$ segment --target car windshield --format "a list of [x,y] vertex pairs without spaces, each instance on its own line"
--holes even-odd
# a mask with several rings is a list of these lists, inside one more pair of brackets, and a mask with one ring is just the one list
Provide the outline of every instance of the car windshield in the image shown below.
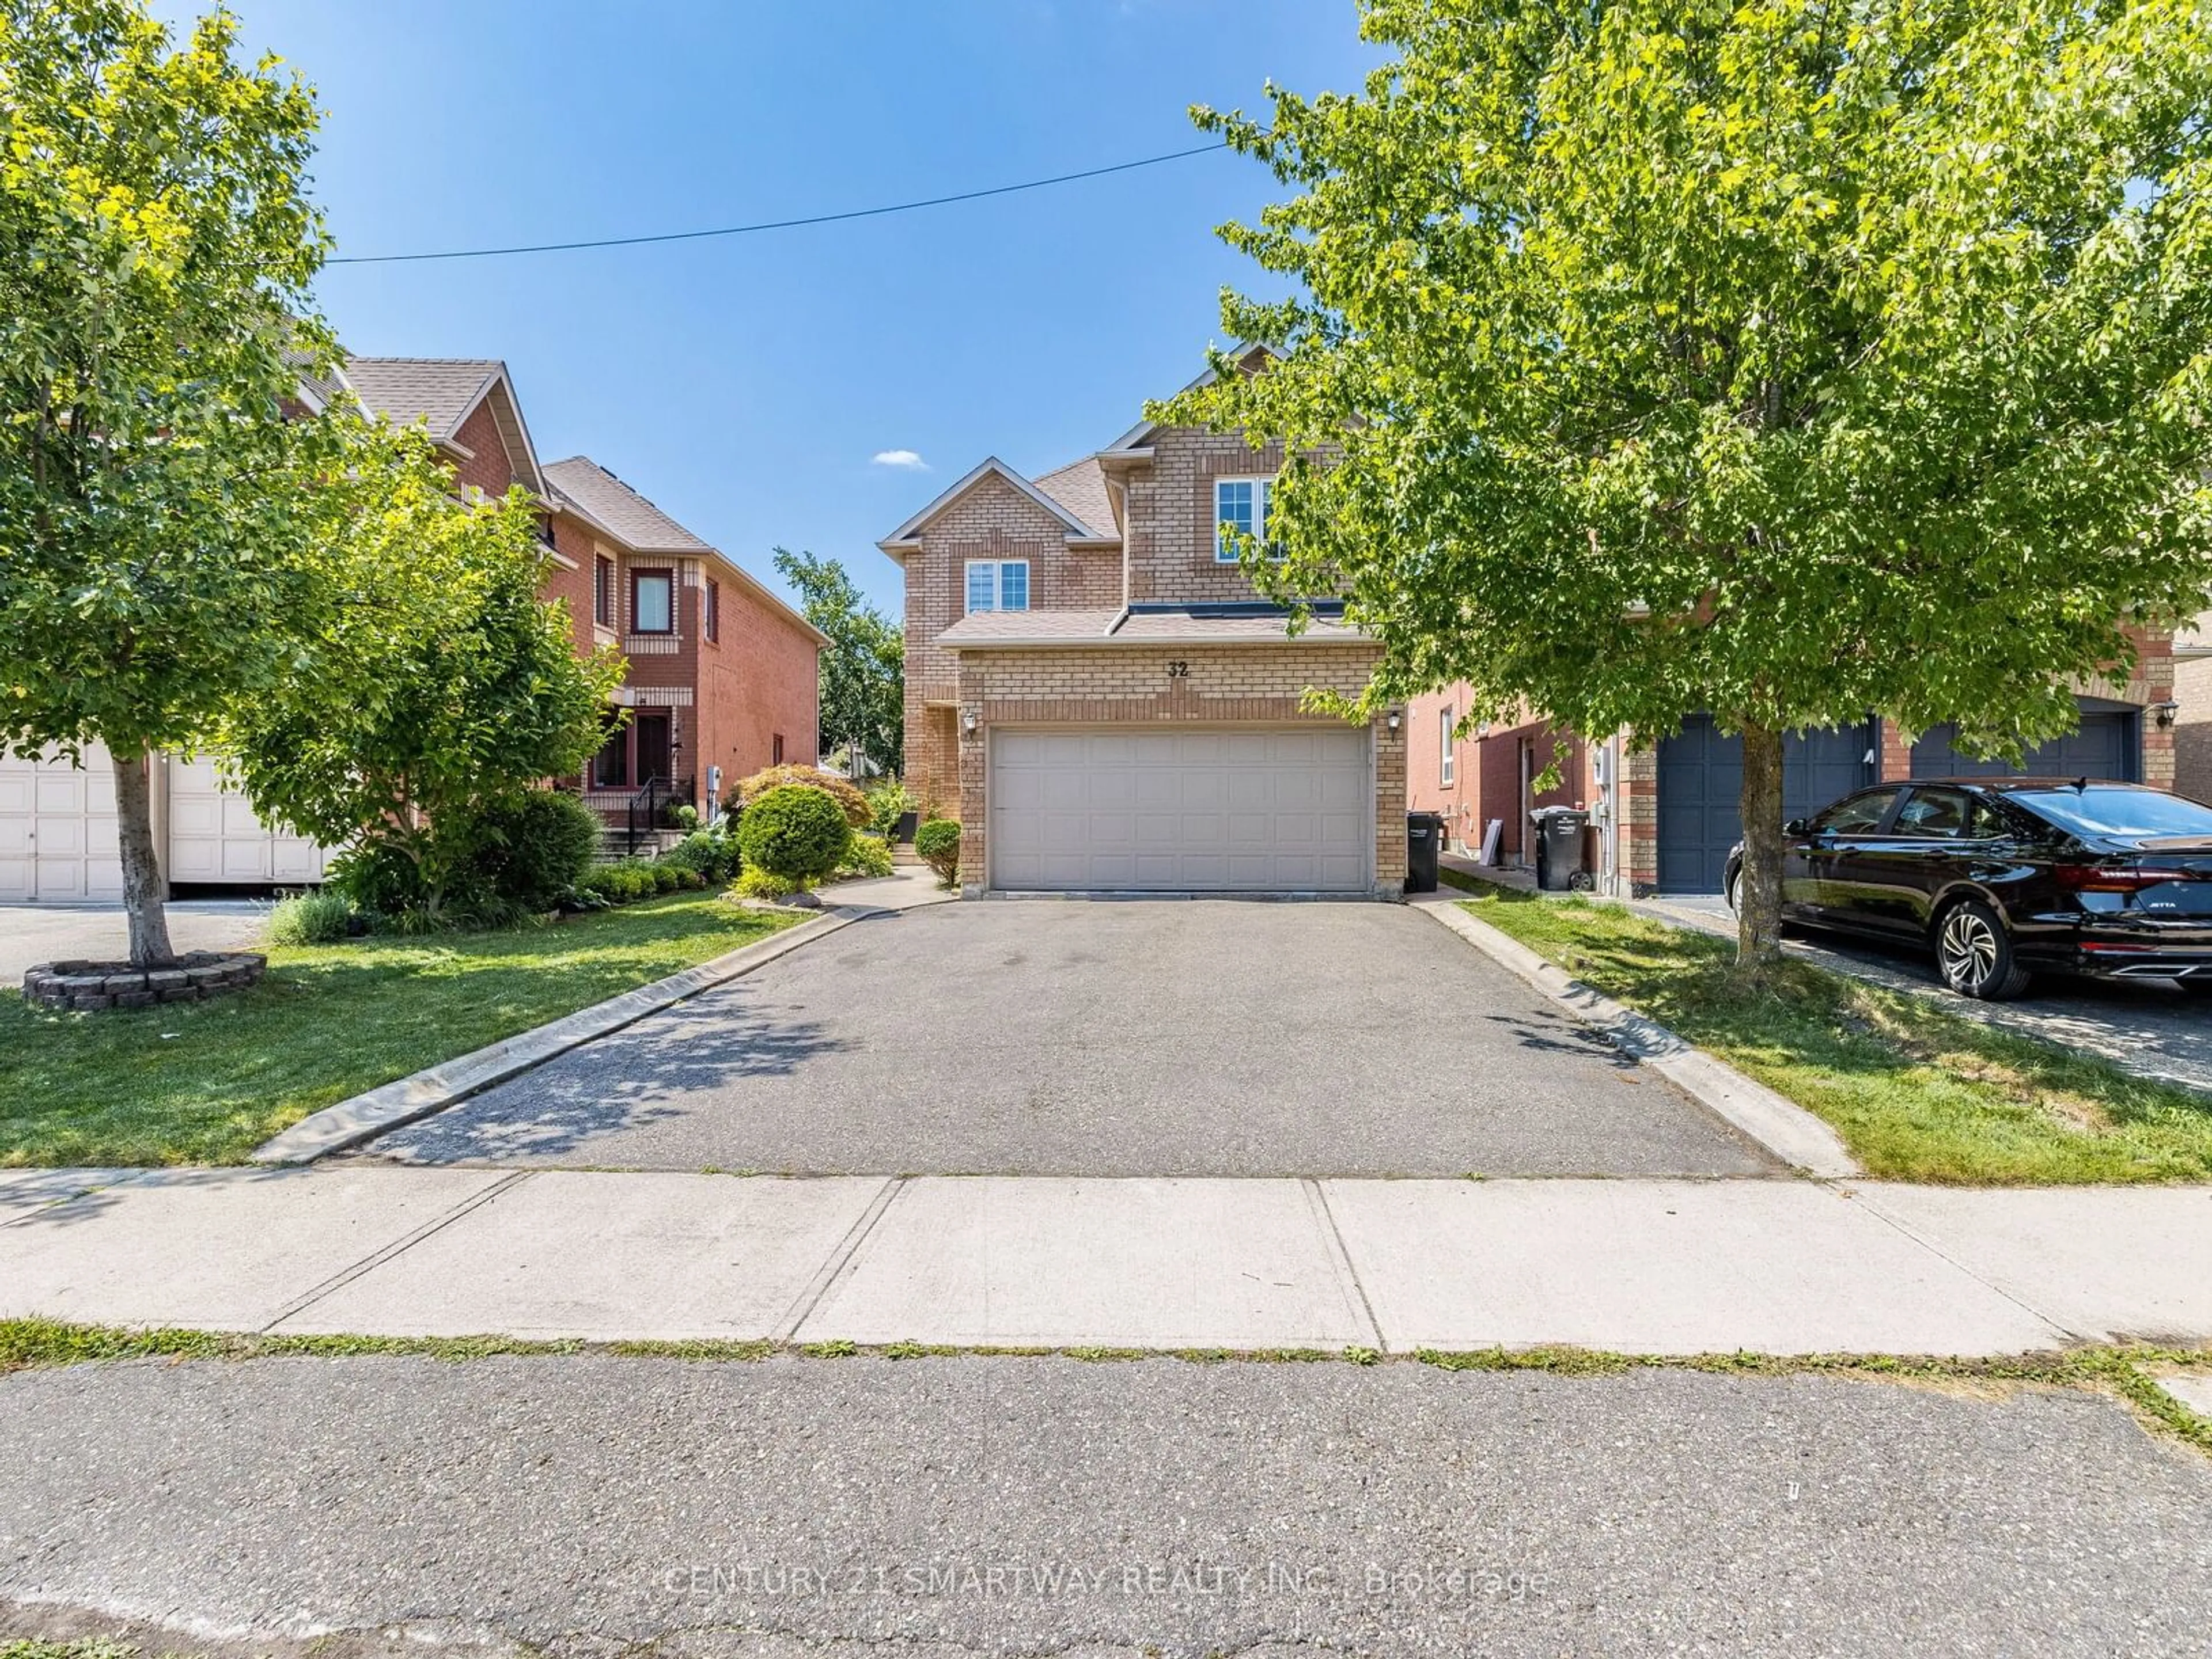
[[2153,790],[2092,787],[2012,791],[2008,798],[2075,834],[2130,837],[2212,836],[2212,808],[2190,799]]

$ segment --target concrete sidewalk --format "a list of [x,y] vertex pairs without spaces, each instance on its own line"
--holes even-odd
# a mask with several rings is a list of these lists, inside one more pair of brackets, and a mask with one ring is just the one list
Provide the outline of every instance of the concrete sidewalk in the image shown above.
[[2212,1340],[2212,1188],[1966,1190],[1782,1180],[1364,1180],[962,1177],[781,1179],[708,1175],[339,1165],[295,1170],[0,1173],[0,1315],[259,1331],[539,1338],[897,1341],[974,1346],[1413,1349],[1565,1345],[1662,1355],[1729,1351],[1994,1355],[2130,1338],[2193,1345]]

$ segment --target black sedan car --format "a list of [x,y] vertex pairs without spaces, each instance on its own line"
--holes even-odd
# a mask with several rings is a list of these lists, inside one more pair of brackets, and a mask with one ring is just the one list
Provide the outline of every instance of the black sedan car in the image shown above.
[[[2138,786],[2095,781],[2008,778],[1927,780],[1867,787],[1786,827],[1782,907],[1786,921],[1930,946],[1945,983],[1967,997],[1996,1000],[2021,995],[2036,971],[2176,980],[2191,992],[2212,992],[2212,806]],[[1725,891],[1732,908],[1737,901],[1742,850],[1740,843],[1726,863]]]

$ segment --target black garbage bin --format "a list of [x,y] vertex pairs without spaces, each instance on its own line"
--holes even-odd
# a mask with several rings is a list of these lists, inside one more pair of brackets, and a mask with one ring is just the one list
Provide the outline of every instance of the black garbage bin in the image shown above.
[[1408,857],[1405,890],[1409,893],[1437,892],[1439,884],[1439,859],[1444,821],[1442,814],[1415,811],[1407,814]]
[[1576,878],[1583,875],[1583,842],[1589,819],[1587,811],[1559,805],[1540,808],[1530,814],[1534,834],[1538,886],[1544,890],[1565,890],[1583,884]]

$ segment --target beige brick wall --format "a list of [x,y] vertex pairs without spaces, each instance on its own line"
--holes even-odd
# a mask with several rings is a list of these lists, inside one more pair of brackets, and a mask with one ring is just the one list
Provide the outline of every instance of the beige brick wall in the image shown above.
[[1239,435],[1214,434],[1191,428],[1162,428],[1153,435],[1152,461],[1134,466],[1127,474],[1127,542],[1129,596],[1133,603],[1251,599],[1259,596],[1240,564],[1219,562],[1216,557],[1215,481],[1221,477],[1271,477],[1281,470],[1284,452],[1279,443],[1255,451]]
[[[1098,647],[961,653],[958,708],[976,717],[975,731],[957,732],[963,885],[978,890],[987,880],[987,755],[993,726],[1048,724],[1306,724],[1317,720],[1300,706],[1304,690],[1318,685],[1355,694],[1364,687],[1378,653],[1370,647],[1288,645]],[[1378,720],[1374,729],[1376,763],[1376,892],[1382,897],[1401,893],[1406,867],[1406,750],[1404,735]],[[1188,674],[1170,678],[1169,662],[1185,664]]]
[[949,711],[928,708],[957,696],[958,671],[955,656],[935,642],[965,611],[965,565],[969,559],[1026,559],[1030,565],[1030,605],[1032,610],[1114,608],[1122,602],[1121,557],[1115,549],[1070,550],[1063,523],[1002,477],[990,473],[921,529],[920,547],[906,555],[905,586],[907,781],[925,800],[937,799],[950,809],[958,794],[957,757],[945,741],[951,729]]

